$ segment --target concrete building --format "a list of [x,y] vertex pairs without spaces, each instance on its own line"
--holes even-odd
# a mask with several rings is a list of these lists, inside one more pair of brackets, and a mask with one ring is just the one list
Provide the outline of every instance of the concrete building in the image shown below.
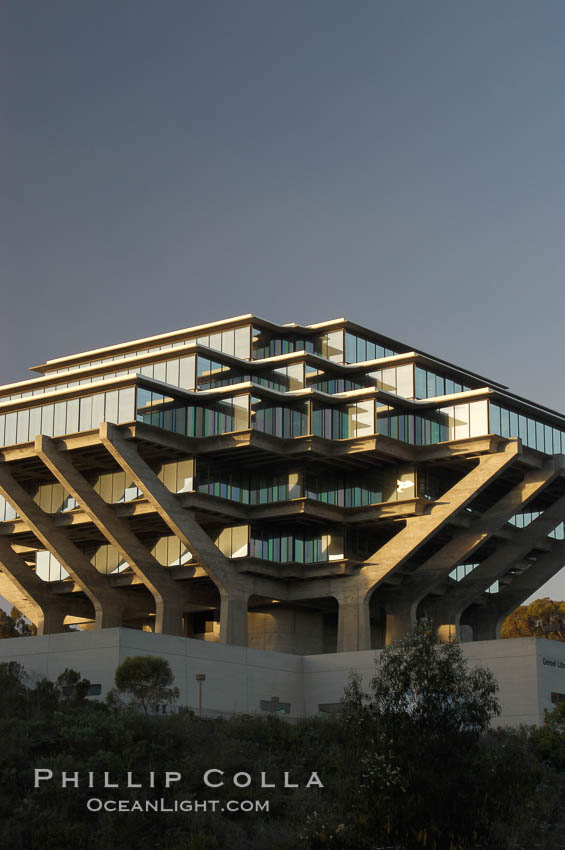
[[[565,416],[509,393],[508,388],[342,319],[309,326],[278,325],[248,315],[52,360],[33,368],[39,376],[0,389],[0,593],[37,625],[40,637],[24,642],[38,651],[69,623],[83,630],[134,629],[180,639],[184,637],[304,657],[376,649],[399,636],[424,613],[434,618],[443,633],[477,641],[496,639],[502,619],[557,572],[565,562]],[[62,635],[56,639],[88,640],[85,635]]]
[[[0,660],[21,662],[32,679],[43,676],[55,680],[67,667],[78,671],[92,682],[92,698],[103,698],[113,686],[115,668],[128,657],[156,654],[169,662],[180,691],[179,704],[199,710],[199,690],[202,686],[202,713],[207,716],[226,716],[241,713],[263,716],[275,712],[291,720],[338,711],[350,672],[359,672],[366,689],[375,671],[375,651],[300,655],[259,650],[167,635],[156,635],[133,629],[114,628],[92,631],[0,640]],[[470,667],[481,666],[490,668],[499,683],[499,699],[502,712],[492,725],[542,724],[545,712],[565,698],[565,643],[536,638],[471,642],[461,645]],[[203,675],[206,679],[201,684],[196,677]]]

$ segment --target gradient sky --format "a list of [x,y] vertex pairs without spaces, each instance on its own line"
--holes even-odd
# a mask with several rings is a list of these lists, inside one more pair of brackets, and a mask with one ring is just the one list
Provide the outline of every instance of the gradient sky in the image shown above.
[[[158,0],[3,0],[0,12],[0,80],[2,169],[0,383],[26,378],[26,368],[48,358],[248,312],[278,321],[307,323],[343,316],[507,384],[517,393],[564,411],[565,135],[565,4],[560,0],[425,0]],[[565,598],[565,573],[537,594]]]

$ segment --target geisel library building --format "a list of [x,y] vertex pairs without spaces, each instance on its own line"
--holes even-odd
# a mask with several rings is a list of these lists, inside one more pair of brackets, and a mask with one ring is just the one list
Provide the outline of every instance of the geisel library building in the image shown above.
[[185,703],[196,703],[195,673],[206,674],[204,705],[212,712],[284,710],[293,717],[336,709],[349,670],[371,671],[376,650],[398,638],[422,615],[433,617],[443,637],[459,636],[470,659],[489,665],[500,679],[505,722],[537,722],[565,692],[565,646],[544,639],[497,640],[502,619],[557,573],[565,561],[565,416],[512,394],[502,385],[342,319],[306,326],[276,324],[248,315],[52,360],[32,368],[40,376],[0,388],[0,593],[37,625],[38,637],[1,641],[0,658],[21,660],[29,670],[55,677],[69,665],[107,691],[116,666],[125,656],[145,652],[169,658]]

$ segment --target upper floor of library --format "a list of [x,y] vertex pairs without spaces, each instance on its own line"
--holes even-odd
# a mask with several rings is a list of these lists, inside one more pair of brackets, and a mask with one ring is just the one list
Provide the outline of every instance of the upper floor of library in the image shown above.
[[53,437],[91,429],[104,420],[119,423],[142,421],[190,436],[204,436],[254,428],[283,438],[313,434],[331,439],[346,439],[373,433],[420,445],[491,433],[521,438],[526,445],[551,454],[565,450],[565,416],[511,393],[506,386],[341,318],[309,326],[274,324],[250,314],[51,360],[32,368],[41,376],[0,387],[0,445],[8,446],[32,440],[39,432]]

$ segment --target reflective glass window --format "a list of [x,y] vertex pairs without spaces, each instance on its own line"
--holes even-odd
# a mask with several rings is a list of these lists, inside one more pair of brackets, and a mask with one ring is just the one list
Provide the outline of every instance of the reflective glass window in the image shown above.
[[237,358],[249,360],[250,358],[250,338],[251,330],[249,326],[247,326],[240,328],[236,328],[234,334],[234,353]]
[[154,364],[154,372],[153,376],[155,380],[158,380],[164,382],[166,381],[166,362],[162,361],[161,362]]
[[168,361],[166,363],[166,379],[165,379],[167,383],[175,386],[179,386],[179,359]]
[[61,402],[54,405],[54,436],[62,435],[66,433],[66,402]]
[[92,397],[82,397],[80,400],[79,427],[80,432],[92,429]]
[[133,421],[135,417],[134,407],[135,401],[135,387],[128,387],[119,390],[118,397],[118,423]]
[[[66,425],[67,433],[75,433],[79,431],[79,407],[80,405],[78,397],[77,399],[71,399],[66,402],[67,414],[67,420]],[[31,421],[30,423],[30,431],[31,429]]]
[[106,393],[105,410],[105,421],[117,424],[118,420],[118,391],[114,391]]
[[27,442],[29,438],[29,409],[18,411],[17,418],[17,431],[16,442],[18,443]]
[[527,420],[527,445],[532,448],[535,448],[536,446],[535,421],[529,417]]
[[42,407],[41,433],[47,436],[53,436],[54,409],[53,405],[47,405]]
[[4,445],[11,445],[16,442],[17,428],[17,412],[10,412],[5,415],[5,426]]
[[544,427],[542,422],[536,421],[536,448],[540,451],[545,451],[544,436]]
[[30,408],[30,419],[29,436],[30,440],[36,436],[41,433],[41,407]]

